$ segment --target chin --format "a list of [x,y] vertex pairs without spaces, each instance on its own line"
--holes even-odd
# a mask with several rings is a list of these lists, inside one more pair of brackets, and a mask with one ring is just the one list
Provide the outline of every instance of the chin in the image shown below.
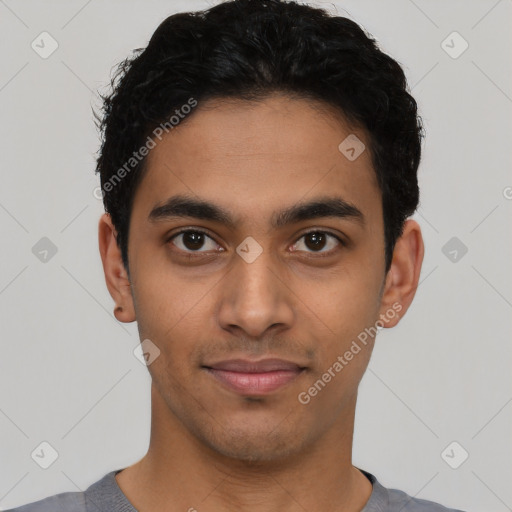
[[276,462],[288,458],[293,452],[289,445],[282,445],[277,448],[263,443],[257,443],[252,440],[246,440],[236,443],[231,442],[224,445],[210,446],[221,455],[228,458],[247,463],[261,463]]
[[202,441],[210,447],[213,451],[222,456],[242,462],[251,463],[260,463],[277,462],[288,458],[298,452],[301,447],[299,441],[300,437],[297,432],[285,432],[277,428],[269,432],[268,428],[263,428],[259,431],[255,431],[254,426],[248,429],[231,427],[215,433],[214,436],[203,437]]

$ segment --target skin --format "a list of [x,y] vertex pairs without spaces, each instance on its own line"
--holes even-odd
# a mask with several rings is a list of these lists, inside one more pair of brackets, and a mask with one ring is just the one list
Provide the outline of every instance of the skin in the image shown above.
[[[147,172],[135,194],[129,234],[129,275],[124,267],[109,214],[104,214],[99,221],[99,244],[107,286],[118,308],[116,318],[123,323],[137,321],[141,340],[150,339],[161,353],[150,365],[152,410],[150,447],[144,458],[115,476],[121,489],[139,511],[218,511],[233,510],[257,512],[320,510],[354,512],[362,510],[372,491],[371,482],[352,464],[353,429],[358,386],[368,364],[375,339],[370,337],[366,346],[305,406],[296,397],[311,387],[364,330],[399,303],[402,310],[384,325],[393,328],[411,304],[418,284],[424,250],[420,226],[409,219],[395,248],[391,267],[386,275],[384,263],[384,230],[381,199],[370,157],[368,139],[364,131],[350,126],[339,114],[308,101],[275,95],[257,103],[218,99],[199,105],[188,119],[163,138],[148,156]],[[279,390],[253,399],[225,388],[201,366],[215,360],[277,357],[299,363],[307,369]],[[273,212],[319,196],[341,196],[364,213],[364,224],[352,218],[322,217],[274,229],[270,223]],[[208,220],[180,218],[152,222],[147,219],[152,208],[178,193],[212,201],[228,210],[237,221],[234,228]],[[186,253],[198,253],[180,237],[168,240],[182,228],[208,230],[200,257],[189,262]],[[338,144],[353,132],[368,148],[354,161],[349,161],[338,149]],[[264,251],[250,264],[234,251],[248,235],[254,238]],[[330,237],[317,249],[302,235],[313,228],[347,240],[346,247]]]

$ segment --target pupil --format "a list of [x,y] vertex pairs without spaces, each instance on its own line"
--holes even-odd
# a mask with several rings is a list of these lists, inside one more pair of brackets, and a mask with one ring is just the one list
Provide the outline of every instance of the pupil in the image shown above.
[[203,237],[204,239],[204,234],[197,232],[188,232],[184,234],[183,242],[186,247],[191,250],[200,249],[204,242]]
[[[307,235],[306,240],[306,245],[311,249],[322,249],[325,245],[325,238],[324,234],[316,232],[315,233],[311,233]],[[308,240],[312,241],[312,245],[308,244]]]
[[[184,236],[183,242],[188,249],[192,250],[196,250],[201,248],[204,242],[204,234],[197,232],[186,232]],[[325,238],[324,234],[318,232],[314,232],[307,235],[306,240],[306,245],[311,249],[322,249],[325,245]]]

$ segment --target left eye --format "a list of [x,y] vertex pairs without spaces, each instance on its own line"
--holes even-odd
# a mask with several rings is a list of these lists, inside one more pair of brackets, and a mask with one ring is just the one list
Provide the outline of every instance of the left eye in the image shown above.
[[[306,233],[300,237],[298,242],[293,245],[293,250],[304,250],[299,248],[302,245],[307,247],[314,250],[305,252],[328,252],[339,244],[343,245],[343,242],[336,236],[326,232],[320,231],[313,231]],[[328,242],[328,238],[331,238],[331,243],[327,250],[324,251],[320,250],[329,245]],[[305,238],[305,242],[301,242],[299,241]]]

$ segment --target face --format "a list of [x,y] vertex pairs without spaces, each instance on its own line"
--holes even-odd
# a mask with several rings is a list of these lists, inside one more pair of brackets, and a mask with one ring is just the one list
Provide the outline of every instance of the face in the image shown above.
[[[161,352],[148,367],[165,414],[216,453],[246,461],[275,460],[302,451],[327,433],[339,430],[353,412],[358,385],[368,363],[374,340],[369,335],[356,354],[353,343],[389,309],[381,300],[386,278],[384,264],[384,230],[381,199],[368,148],[355,160],[348,159],[337,147],[352,133],[369,147],[364,131],[350,128],[343,120],[305,101],[275,95],[258,104],[238,101],[218,101],[198,106],[192,116],[162,139],[148,156],[147,171],[134,197],[128,248],[133,305],[141,340],[147,340]],[[187,209],[167,202],[179,195],[191,200],[211,203],[214,208]],[[236,366],[233,359],[248,363],[280,358],[276,366]],[[333,208],[303,208],[301,216],[298,207],[317,201]],[[343,357],[352,348],[352,358]]]

